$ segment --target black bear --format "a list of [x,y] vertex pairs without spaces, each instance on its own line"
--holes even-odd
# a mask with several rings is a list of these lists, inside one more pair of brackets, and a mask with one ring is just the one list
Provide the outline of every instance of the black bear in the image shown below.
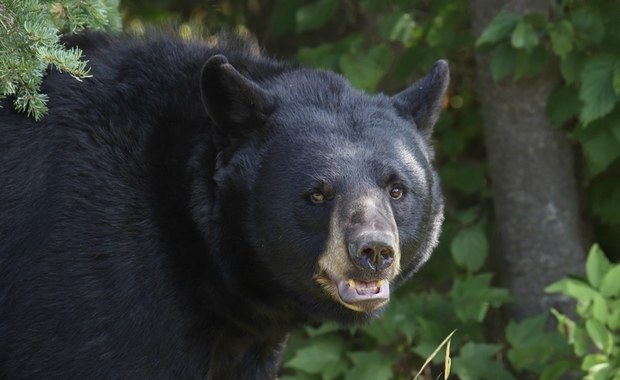
[[432,166],[431,131],[440,110],[448,80],[448,65],[439,60],[427,76],[395,96],[371,95],[355,89],[340,75],[272,60],[230,37],[215,43],[188,42],[169,37],[142,38],[88,34],[67,39],[66,46],[81,46],[93,76],[80,82],[50,68],[41,89],[49,96],[49,113],[40,123],[13,110],[10,99],[5,99],[0,110],[0,379],[190,379],[272,379],[276,377],[280,354],[290,329],[309,323],[336,321],[344,325],[360,324],[380,314],[395,287],[407,279],[426,261],[435,245],[443,216],[443,203],[437,175]]

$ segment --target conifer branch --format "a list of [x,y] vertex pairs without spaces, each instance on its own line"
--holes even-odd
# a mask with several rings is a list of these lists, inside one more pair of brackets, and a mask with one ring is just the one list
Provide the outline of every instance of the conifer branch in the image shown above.
[[0,4],[0,100],[8,97],[13,100],[14,108],[39,120],[47,113],[47,95],[40,93],[40,86],[46,71],[51,66],[78,79],[89,77],[89,72],[86,61],[82,59],[82,52],[76,48],[67,49],[60,41],[60,35],[77,33],[86,28],[93,30],[120,30],[121,24],[118,9],[118,0],[3,0]]

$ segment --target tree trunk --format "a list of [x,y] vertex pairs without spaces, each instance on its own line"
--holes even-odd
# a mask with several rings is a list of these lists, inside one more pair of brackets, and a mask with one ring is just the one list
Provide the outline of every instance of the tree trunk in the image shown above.
[[[490,73],[488,55],[477,55],[477,88],[482,110],[490,176],[493,188],[496,235],[494,239],[494,251],[499,259],[501,280],[518,301],[512,306],[512,318],[521,319],[555,307],[565,311],[573,309],[568,299],[544,293],[545,286],[569,273],[582,272],[587,244],[581,221],[578,191],[574,170],[572,148],[564,133],[552,127],[545,114],[548,95],[561,78],[556,64],[549,64],[545,73],[536,77],[515,82],[510,79],[495,84]],[[484,27],[501,11],[523,14],[534,12],[547,14],[550,6],[549,2],[537,0],[471,0],[470,5],[474,32],[479,36]]]

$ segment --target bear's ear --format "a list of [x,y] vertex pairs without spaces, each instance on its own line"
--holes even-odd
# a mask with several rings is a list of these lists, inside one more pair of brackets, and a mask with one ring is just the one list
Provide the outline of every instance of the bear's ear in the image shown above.
[[413,119],[417,127],[425,137],[430,138],[433,127],[439,116],[442,104],[449,81],[449,71],[448,62],[441,60],[435,63],[428,74],[403,91],[393,96],[392,99],[397,109],[404,117]]
[[228,137],[242,135],[262,125],[272,111],[274,102],[273,96],[254,82],[237,71],[229,62],[225,56],[217,54],[207,60],[202,69],[201,76],[201,89],[202,99],[208,114],[215,123],[216,131]]

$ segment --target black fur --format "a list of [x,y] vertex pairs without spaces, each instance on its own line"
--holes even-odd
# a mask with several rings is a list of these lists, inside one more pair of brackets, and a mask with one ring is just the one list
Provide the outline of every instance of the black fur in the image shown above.
[[[434,246],[442,217],[442,203],[437,177],[430,164],[429,136],[448,78],[446,63],[439,63],[428,77],[396,97],[370,96],[354,89],[339,75],[279,63],[259,55],[245,44],[221,42],[215,45],[158,38],[144,40],[84,34],[66,42],[83,48],[93,76],[80,82],[54,70],[47,72],[42,90],[49,95],[49,115],[39,122],[15,112],[7,98],[0,113],[0,379],[149,378],[274,379],[288,330],[304,324],[332,320],[345,324],[363,323],[382,310],[352,311],[328,296],[314,279],[320,256],[343,254],[325,249],[333,235],[329,218],[352,224],[365,213],[357,201],[361,195],[374,198],[398,229],[401,273],[391,283],[396,287],[426,260]],[[400,202],[387,199],[383,187],[396,176],[407,188]],[[308,201],[308,191],[319,186],[332,198],[319,206]],[[359,209],[355,217],[348,209]]]

